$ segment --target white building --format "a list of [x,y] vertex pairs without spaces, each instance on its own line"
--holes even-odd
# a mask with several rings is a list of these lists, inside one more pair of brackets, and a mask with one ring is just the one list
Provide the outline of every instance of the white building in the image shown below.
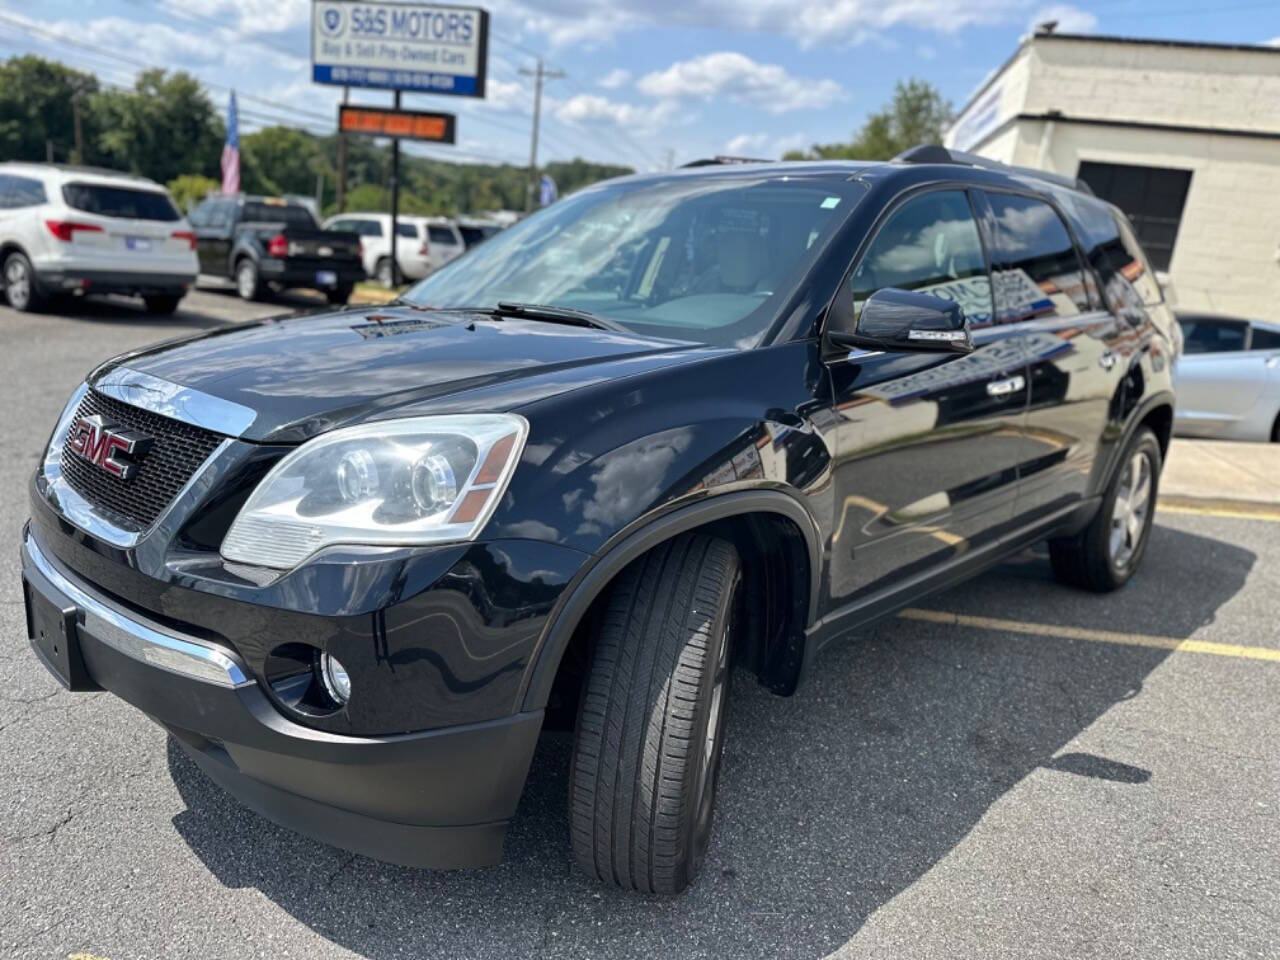
[[1130,216],[1156,269],[1169,272],[1178,305],[1280,320],[1280,48],[1056,34],[1042,30],[1025,39],[1013,55],[977,90],[946,135],[946,146],[1009,163],[1036,167],[1080,178]]

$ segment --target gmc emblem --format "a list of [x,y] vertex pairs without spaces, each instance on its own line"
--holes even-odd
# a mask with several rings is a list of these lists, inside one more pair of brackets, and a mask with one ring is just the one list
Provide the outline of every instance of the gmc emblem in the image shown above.
[[153,442],[151,438],[130,430],[117,427],[100,415],[82,416],[75,421],[70,430],[67,442],[68,450],[123,481],[128,481],[137,473],[139,466],[136,460],[145,455]]

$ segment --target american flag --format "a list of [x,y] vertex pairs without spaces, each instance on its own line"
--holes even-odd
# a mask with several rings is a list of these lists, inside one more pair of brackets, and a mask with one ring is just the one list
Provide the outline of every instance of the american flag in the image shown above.
[[238,114],[234,89],[230,95],[226,127],[227,133],[221,160],[222,180],[222,194],[233,195],[240,191],[240,157],[238,133]]

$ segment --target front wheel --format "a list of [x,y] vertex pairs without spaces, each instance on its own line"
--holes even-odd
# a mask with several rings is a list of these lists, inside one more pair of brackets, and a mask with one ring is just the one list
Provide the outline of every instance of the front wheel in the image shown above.
[[349,300],[352,294],[352,287],[340,287],[325,291],[325,295],[328,301],[332,305],[345,305]]
[[3,262],[3,289],[10,307],[19,312],[31,312],[39,309],[42,301],[31,263],[25,255],[19,252],[13,252]]
[[1161,448],[1155,435],[1149,428],[1141,427],[1126,447],[1097,514],[1087,527],[1074,537],[1049,541],[1051,563],[1056,576],[1065,583],[1096,592],[1110,592],[1124,585],[1137,569],[1146,550],[1155,511],[1162,460]]
[[574,858],[583,870],[600,881],[626,889],[659,894],[678,894],[693,880],[702,864],[709,840],[721,752],[735,606],[741,578],[738,553],[729,542],[702,534],[686,534],[654,548],[620,574],[607,603],[580,704],[570,783],[570,825]]

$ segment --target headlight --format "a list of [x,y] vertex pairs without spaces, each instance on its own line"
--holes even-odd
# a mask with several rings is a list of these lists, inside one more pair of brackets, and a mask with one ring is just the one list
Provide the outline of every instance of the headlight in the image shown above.
[[527,422],[511,413],[411,418],[337,430],[305,443],[282,459],[264,478],[239,513],[222,543],[221,556],[231,561],[279,569],[290,569],[321,548],[334,544],[411,545],[473,540],[492,514],[519,459],[527,433]]

